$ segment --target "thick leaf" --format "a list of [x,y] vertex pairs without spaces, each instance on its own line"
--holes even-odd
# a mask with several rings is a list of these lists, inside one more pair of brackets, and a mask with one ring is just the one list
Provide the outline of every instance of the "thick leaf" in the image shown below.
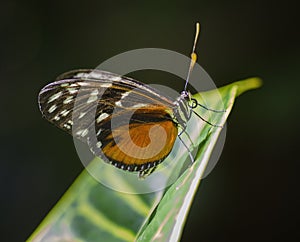
[[[198,148],[195,161],[189,168],[185,168],[188,152],[186,148],[181,146],[175,156],[171,156],[165,161],[176,165],[172,169],[172,175],[169,179],[173,184],[163,191],[154,192],[146,194],[130,194],[116,191],[98,183],[85,169],[28,240],[30,241],[149,241],[175,241],[179,240],[192,200],[205,170],[214,146],[222,129],[217,128],[200,121],[198,117],[194,117],[189,123],[189,137],[182,138],[187,145],[191,140],[195,147]],[[195,111],[214,124],[224,125],[236,97],[245,91],[259,87],[261,82],[256,77],[247,80],[234,83],[216,90],[194,95],[198,102],[215,109],[226,109],[225,113],[218,114],[206,111],[199,107]],[[108,182],[122,184],[122,189],[136,193],[136,187],[122,178],[114,175],[114,170],[105,173]],[[96,169],[99,159],[95,159],[89,168]],[[215,99],[219,94],[222,99]],[[180,175],[176,181],[173,179]],[[166,170],[171,169],[169,166]]]

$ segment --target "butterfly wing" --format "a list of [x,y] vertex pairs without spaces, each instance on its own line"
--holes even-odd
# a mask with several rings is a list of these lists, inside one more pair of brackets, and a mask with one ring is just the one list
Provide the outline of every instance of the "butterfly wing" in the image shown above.
[[[42,89],[39,94],[39,103],[40,109],[44,117],[59,128],[64,130],[72,135],[72,119],[81,119],[90,112],[91,107],[90,103],[98,102],[97,111],[94,118],[100,120],[105,116],[111,114],[116,106],[125,110],[145,106],[149,104],[155,104],[160,105],[171,111],[173,103],[171,99],[165,97],[156,90],[137,81],[127,77],[122,77],[112,73],[95,70],[75,70],[59,76],[57,81],[49,84]],[[82,123],[80,128],[86,128],[87,124]],[[77,138],[81,139],[79,135]],[[80,95],[77,96],[80,91]]]
[[[137,81],[127,77],[123,77],[112,73],[95,70],[75,70],[59,76],[57,81],[49,84],[42,89],[39,95],[39,101],[40,109],[46,119],[61,129],[71,134],[81,140],[88,143],[92,151],[95,155],[107,158],[107,161],[120,168],[129,170],[142,171],[155,166],[160,162],[170,153],[177,135],[177,127],[173,120],[172,115],[174,107],[174,101],[166,97],[158,91]],[[157,147],[161,142],[162,134],[163,129],[164,131],[165,144]]]

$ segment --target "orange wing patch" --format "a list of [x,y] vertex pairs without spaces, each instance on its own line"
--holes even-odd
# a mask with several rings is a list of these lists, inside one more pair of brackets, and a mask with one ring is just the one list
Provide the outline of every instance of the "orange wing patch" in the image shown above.
[[137,123],[133,123],[128,126],[120,127],[117,130],[113,130],[112,134],[106,138],[111,140],[102,150],[107,158],[127,165],[138,165],[138,166],[149,163],[152,163],[163,160],[172,150],[178,132],[176,124],[170,120],[159,121],[161,122]]

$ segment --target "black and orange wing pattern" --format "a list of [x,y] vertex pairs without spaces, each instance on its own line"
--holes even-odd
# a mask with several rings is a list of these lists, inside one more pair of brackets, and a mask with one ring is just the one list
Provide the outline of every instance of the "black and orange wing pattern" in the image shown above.
[[44,117],[56,126],[88,144],[92,152],[117,167],[124,170],[140,172],[140,175],[146,174],[166,158],[172,149],[178,133],[177,124],[174,117],[174,101],[151,87],[130,78],[103,71],[95,70],[75,70],[59,76],[57,81],[49,84],[42,89],[39,95],[39,101],[40,109]]

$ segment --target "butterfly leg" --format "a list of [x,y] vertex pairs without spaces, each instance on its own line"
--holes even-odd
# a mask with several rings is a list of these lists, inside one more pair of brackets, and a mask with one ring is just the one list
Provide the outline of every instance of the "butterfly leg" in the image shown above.
[[190,157],[192,164],[194,161],[194,159],[190,150],[182,139],[180,135],[178,135],[178,137],[181,142],[187,150],[189,154],[189,158]]
[[208,121],[202,117],[197,113],[194,111],[193,111],[196,116],[197,116],[203,121],[213,127],[219,128],[223,128],[223,126],[221,125],[214,124]]

